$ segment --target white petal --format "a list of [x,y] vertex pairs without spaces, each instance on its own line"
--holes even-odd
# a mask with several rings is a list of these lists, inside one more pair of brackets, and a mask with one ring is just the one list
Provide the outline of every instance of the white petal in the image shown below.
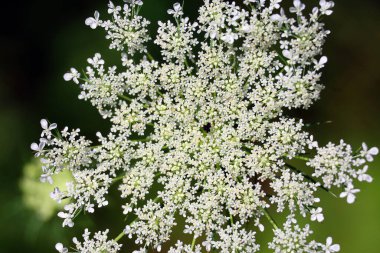
[[339,244],[335,244],[331,246],[330,249],[334,251],[332,252],[339,252],[340,250],[340,245]]
[[40,122],[42,128],[44,129],[48,129],[48,123],[46,119],[42,119]]
[[60,252],[63,250],[63,244],[61,243],[57,243],[55,246],[56,250]]
[[354,203],[356,198],[356,196],[354,194],[350,193],[347,195],[347,202],[350,204]]
[[96,23],[98,22],[93,22],[90,26],[92,29],[96,29],[98,24]]
[[292,57],[292,55],[290,51],[288,50],[284,50],[283,53],[284,57],[288,58],[289,59],[293,58]]
[[329,246],[332,244],[332,237],[328,237],[326,240],[326,245]]
[[325,56],[323,56],[320,60],[319,64],[322,65],[326,64],[328,62],[328,58]]
[[86,19],[85,22],[86,25],[90,26],[95,22],[96,22],[94,18],[90,17]]
[[378,155],[379,151],[380,150],[376,147],[371,148],[368,152],[369,154],[374,155]]
[[65,73],[63,77],[65,81],[69,81],[72,80],[73,76],[72,73],[66,73],[66,75]]
[[173,5],[174,9],[174,10],[178,12],[181,8],[180,2],[179,4],[178,2]]
[[58,128],[57,127],[57,125],[58,124],[54,123],[50,125],[49,128],[51,130]]
[[35,151],[39,151],[39,145],[36,143],[32,143],[30,147],[31,149]]

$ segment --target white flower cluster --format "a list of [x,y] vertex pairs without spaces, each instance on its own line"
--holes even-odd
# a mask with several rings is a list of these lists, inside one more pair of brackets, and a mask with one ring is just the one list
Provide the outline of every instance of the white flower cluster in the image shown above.
[[[115,240],[109,240],[107,235],[109,231],[107,230],[103,232],[101,231],[95,233],[92,239],[90,239],[91,233],[86,229],[83,235],[84,243],[79,242],[77,238],[73,237],[73,242],[75,245],[77,252],[84,253],[105,253],[103,252],[111,253],[115,253],[120,251],[122,245],[118,244]],[[64,247],[61,243],[56,243],[56,250],[61,253],[69,253],[68,249]]]
[[343,198],[347,197],[347,202],[351,204],[355,201],[355,193],[359,192],[359,189],[354,189],[353,180],[356,179],[359,181],[372,182],[372,177],[366,174],[369,165],[365,165],[362,169],[357,169],[367,162],[373,162],[373,156],[378,154],[379,150],[375,147],[368,150],[367,144],[363,143],[361,151],[356,154],[353,152],[351,146],[345,143],[342,139],[339,145],[335,145],[330,143],[325,147],[317,148],[317,154],[313,159],[308,162],[308,165],[314,169],[313,177],[321,178],[323,182],[323,186],[329,189],[333,186],[339,187],[343,187],[346,189],[339,195]]
[[274,250],[275,253],[291,252],[298,253],[305,253],[303,252],[312,253],[322,252],[325,253],[332,253],[340,251],[340,246],[337,244],[332,244],[332,238],[328,237],[325,244],[319,243],[315,241],[307,242],[307,237],[313,233],[310,229],[309,224],[302,228],[298,225],[296,220],[292,214],[287,219],[284,225],[284,229],[275,229],[274,231],[275,235],[272,242],[269,244],[269,248]]
[[[184,16],[183,8],[178,2],[168,12],[175,21],[160,22],[155,42],[161,49],[162,61],[155,60],[146,49],[148,21],[139,15],[142,4],[141,0],[130,0],[122,7],[110,2],[108,12],[113,19],[105,21],[99,20],[99,12],[85,21],[91,28],[104,27],[112,48],[122,51],[120,68],[106,66],[99,52],[89,59],[85,73],[80,73],[72,67],[63,79],[73,81],[81,87],[80,99],[88,100],[113,124],[107,136],[98,133],[95,145],[79,135],[79,130],[57,130],[57,125],[41,120],[43,131],[39,144],[33,143],[31,147],[44,163],[41,181],[53,183],[52,176],[64,170],[71,171],[73,181],[67,183],[66,189],[55,189],[51,195],[57,202],[67,198],[71,200],[58,215],[64,219],[63,226],[73,226],[75,217],[82,211],[92,213],[97,209],[108,205],[107,196],[111,185],[117,185],[123,202],[120,215],[136,218],[120,227],[121,234],[109,242],[107,232],[95,234],[94,239],[89,240],[89,231],[85,231],[83,245],[75,239],[74,244],[79,252],[118,252],[122,247],[117,243],[124,235],[141,247],[137,252],[147,252],[151,250],[173,252],[260,252],[262,245],[256,239],[256,234],[263,231],[267,225],[273,225],[274,237],[268,247],[276,252],[338,252],[340,248],[329,236],[326,244],[306,240],[312,232],[309,225],[302,229],[295,218],[299,214],[304,217],[309,215],[312,221],[321,222],[325,219],[316,194],[320,190],[333,192],[337,188],[344,187],[341,197],[352,203],[358,190],[353,187],[354,179],[370,182],[372,178],[366,174],[368,167],[363,163],[372,161],[379,149],[365,146],[353,153],[351,147],[343,142],[320,147],[311,135],[305,131],[304,123],[286,115],[289,108],[308,108],[319,96],[323,86],[320,82],[321,70],[328,61],[322,54],[322,47],[328,32],[320,21],[321,17],[331,14],[334,3],[324,0],[307,15],[304,3],[295,0],[288,13],[281,6],[281,0],[245,0],[243,5],[220,0],[205,0],[196,22]],[[169,245],[174,228],[183,224],[183,233],[192,236],[192,241],[185,240]],[[289,216],[283,228],[279,228],[270,210],[274,209]],[[303,160],[314,171],[309,175],[307,169],[294,167],[293,159]],[[55,247],[60,252],[68,252],[61,243]]]

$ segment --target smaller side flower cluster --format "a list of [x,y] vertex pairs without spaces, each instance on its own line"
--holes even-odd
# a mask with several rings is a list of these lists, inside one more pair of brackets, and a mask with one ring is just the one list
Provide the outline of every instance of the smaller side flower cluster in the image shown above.
[[367,145],[363,142],[361,150],[357,152],[353,152],[352,147],[341,140],[339,144],[337,145],[330,143],[323,147],[318,147],[316,156],[306,164],[315,170],[312,176],[321,179],[325,188],[329,189],[334,186],[337,187],[344,188],[344,190],[340,195],[341,198],[347,198],[347,202],[351,204],[355,201],[355,194],[361,190],[354,188],[354,181],[355,179],[362,182],[372,182],[372,178],[370,175],[366,174],[368,169],[368,165],[363,165],[367,162],[373,162],[373,156],[378,155],[379,151],[376,147],[368,149]]

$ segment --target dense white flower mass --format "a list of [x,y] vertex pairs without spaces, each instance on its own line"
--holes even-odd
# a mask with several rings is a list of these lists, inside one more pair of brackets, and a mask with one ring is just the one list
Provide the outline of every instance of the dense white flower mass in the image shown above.
[[[76,252],[127,252],[129,246],[118,244],[120,239],[136,244],[139,252],[163,251],[168,252],[266,252],[268,248],[276,252],[338,252],[341,248],[328,237],[326,244],[307,240],[312,231],[310,225],[300,226],[296,217],[305,217],[318,223],[324,220],[323,210],[319,205],[318,191],[334,192],[349,203],[353,203],[359,190],[353,185],[357,182],[372,182],[367,165],[379,151],[364,144],[356,151],[343,141],[322,146],[307,132],[304,121],[288,116],[289,109],[310,107],[319,97],[323,86],[320,82],[321,72],[328,60],[321,52],[328,32],[320,21],[323,16],[332,14],[334,3],[323,0],[308,14],[306,5],[299,0],[295,0],[289,11],[281,8],[282,0],[245,0],[243,5],[221,0],[204,0],[197,20],[192,21],[184,15],[183,5],[177,3],[167,12],[173,20],[160,22],[155,40],[150,40],[148,33],[149,21],[139,15],[143,2],[139,0],[130,0],[122,7],[110,1],[108,5],[109,20],[101,20],[99,12],[84,22],[93,29],[100,27],[106,30],[111,49],[121,50],[121,67],[108,66],[99,53],[88,59],[88,65],[82,74],[73,67],[63,78],[78,84],[81,91],[79,98],[90,102],[104,118],[113,123],[109,133],[96,133],[97,141],[91,141],[80,135],[80,129],[58,131],[56,124],[49,124],[47,120],[40,121],[43,129],[40,141],[30,146],[43,163],[41,181],[53,183],[52,175],[69,170],[73,176],[64,189],[55,188],[51,195],[54,200],[70,199],[69,203],[57,215],[63,219],[63,226],[74,227],[74,220],[81,212],[92,213],[108,205],[109,187],[117,185],[123,203],[120,207],[120,214],[128,221],[110,234],[121,233],[114,239],[108,239],[108,231],[97,232],[92,239],[88,230],[83,233],[84,243],[74,238]],[[256,235],[269,226],[273,227],[273,241],[266,245],[257,240]],[[161,48],[162,60],[155,60],[147,49],[148,40]],[[182,229],[184,237],[175,243],[171,240],[174,229]],[[280,227],[276,221],[276,211],[287,216],[286,222]],[[67,248],[59,242],[56,246],[57,252],[67,252]],[[293,160],[304,161],[303,167]]]

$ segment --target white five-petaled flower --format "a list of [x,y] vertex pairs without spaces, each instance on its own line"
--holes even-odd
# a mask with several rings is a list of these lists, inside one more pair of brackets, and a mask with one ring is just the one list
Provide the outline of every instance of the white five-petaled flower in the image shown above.
[[105,61],[101,58],[101,54],[100,53],[96,53],[94,57],[92,58],[88,58],[88,63],[92,65],[92,66],[96,68],[100,65],[104,65]]
[[320,10],[322,14],[326,15],[330,15],[334,12],[330,9],[334,7],[335,3],[332,1],[320,0],[320,6],[321,6]]
[[57,243],[55,246],[55,248],[58,252],[63,253],[68,253],[68,249],[64,247],[62,243]]
[[108,5],[108,12],[109,14],[113,14],[115,15],[120,12],[121,8],[120,6],[115,6],[111,0]]
[[95,11],[94,16],[95,17],[90,17],[85,20],[85,24],[89,26],[93,29],[96,29],[99,24],[99,17],[100,15],[98,11]]
[[362,148],[361,155],[366,158],[366,159],[368,162],[372,162],[374,160],[373,157],[379,154],[379,149],[377,147],[373,147],[369,149],[368,150],[368,145],[367,147],[366,143],[362,143]]
[[59,203],[61,203],[62,199],[61,196],[61,192],[58,187],[55,187],[53,191],[53,192],[50,193],[50,196],[51,198]]
[[322,222],[324,220],[324,216],[322,212],[324,210],[320,207],[316,208],[318,209],[313,209],[310,211],[311,215],[311,220],[314,221]]
[[235,42],[234,41],[238,39],[238,35],[235,33],[234,33],[229,29],[221,38],[223,41],[231,45]]
[[170,9],[166,12],[170,15],[173,15],[175,18],[179,17],[183,15],[182,7],[181,7],[180,3],[176,3],[173,5],[173,9]]
[[46,144],[46,142],[40,142],[39,144],[35,143],[32,143],[30,147],[33,151],[36,151],[35,157],[39,157],[41,155]]
[[370,175],[366,174],[366,173],[368,169],[368,165],[365,165],[362,170],[360,170],[357,172],[358,176],[358,180],[362,182],[363,181],[369,182],[369,183],[373,181],[373,179]]
[[295,14],[300,15],[305,8],[306,7],[305,4],[301,3],[301,1],[299,0],[294,0],[293,3],[294,7],[291,7],[290,10],[291,13],[297,13]]
[[[47,136],[45,137],[48,139],[52,138],[51,137],[51,131],[57,128],[57,124],[55,123],[53,123],[49,125],[48,121],[46,119],[42,119],[40,122],[41,126],[43,130],[41,134],[41,137]],[[41,140],[43,139],[39,139]]]
[[328,237],[326,241],[325,249],[325,253],[332,253],[339,252],[340,250],[340,245],[338,244],[333,244],[332,239],[331,237]]
[[345,191],[340,194],[340,198],[347,198],[347,203],[351,204],[354,203],[354,202],[356,198],[355,194],[361,191],[358,189],[354,189],[353,185],[351,184],[345,188]]
[[76,84],[79,84],[79,82],[78,78],[80,78],[80,74],[75,68],[71,68],[69,73],[64,74],[64,79],[65,81],[69,81],[73,80]]

